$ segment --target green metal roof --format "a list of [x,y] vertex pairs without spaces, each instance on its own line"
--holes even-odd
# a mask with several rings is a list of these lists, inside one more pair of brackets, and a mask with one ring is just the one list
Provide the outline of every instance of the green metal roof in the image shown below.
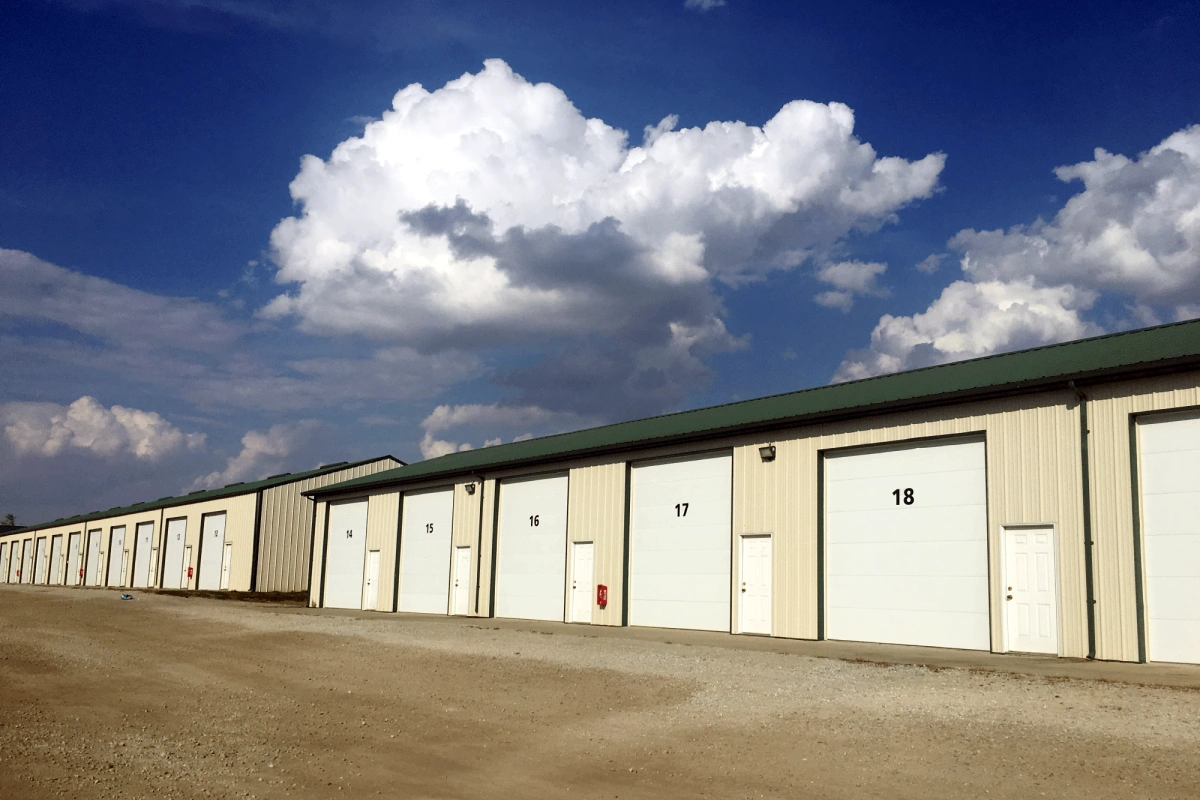
[[233,483],[218,489],[196,491],[185,495],[164,498],[123,507],[116,507],[103,511],[59,519],[33,526],[26,526],[1,534],[0,537],[17,535],[48,528],[85,523],[90,521],[134,514],[211,500],[241,495],[290,483],[300,481],[386,459],[403,464],[398,458],[388,455],[353,463],[343,462],[327,465],[305,472],[275,475],[261,481]]
[[621,423],[446,455],[306,492],[317,497],[387,485],[396,485],[562,459],[761,430],[769,430],[833,419],[1062,387],[1070,380],[1081,384],[1160,371],[1200,368],[1200,321],[1188,321],[980,358],[755,399]]

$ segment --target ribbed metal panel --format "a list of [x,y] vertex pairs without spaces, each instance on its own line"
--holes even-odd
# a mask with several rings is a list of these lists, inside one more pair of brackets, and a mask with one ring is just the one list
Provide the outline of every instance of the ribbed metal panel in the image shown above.
[[[568,493],[568,537],[571,542],[594,542],[594,582],[609,586],[608,605],[602,610],[593,603],[592,624],[620,626],[622,622],[622,593],[624,558],[624,526],[626,465],[623,461],[572,469],[569,474]],[[569,558],[567,586],[571,586],[570,563]]]
[[[481,500],[485,502],[490,496],[487,492],[487,487],[473,480],[457,482],[454,486],[452,536],[452,548],[471,547],[471,571],[468,579],[470,583],[470,595],[469,606],[473,611],[476,606],[476,588],[479,562],[480,514]],[[475,486],[475,494],[467,494],[467,486]],[[478,603],[481,609],[486,607],[486,601]]]
[[309,585],[312,501],[302,496],[303,492],[375,473],[396,466],[393,459],[380,459],[308,479],[285,484],[264,490],[260,532],[258,570],[256,585],[257,591],[304,591]]
[[1133,502],[1129,428],[1131,415],[1200,406],[1200,371],[1171,376],[1118,383],[1088,389],[1093,523],[1095,546],[1097,657],[1101,659],[1134,661],[1138,659],[1137,580],[1134,555]]
[[395,590],[395,579],[396,549],[399,515],[399,492],[370,495],[368,499],[367,532],[367,551],[380,550],[380,567],[378,599],[375,611],[392,611]]
[[312,547],[312,554],[309,578],[309,607],[320,607],[321,576],[324,568],[323,559],[324,555],[323,544],[325,536],[325,530],[327,503],[323,501],[315,503],[314,516],[310,522],[310,531]]
[[[773,535],[773,634],[793,638],[817,637],[817,469],[819,451],[951,435],[982,434],[986,436],[993,650],[1002,650],[1000,564],[1002,527],[1016,524],[1053,523],[1060,541],[1060,586],[1064,655],[1085,656],[1088,648],[1083,563],[1082,501],[1077,412],[1071,392],[1058,392],[816,426],[781,433],[737,447],[734,452],[734,536],[766,532]],[[778,450],[774,461],[763,462],[757,448],[773,442]]]

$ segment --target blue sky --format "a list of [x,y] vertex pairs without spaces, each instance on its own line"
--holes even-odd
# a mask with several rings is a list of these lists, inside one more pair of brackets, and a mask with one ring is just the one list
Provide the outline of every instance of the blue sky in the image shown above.
[[339,460],[390,453],[409,461],[461,447],[773,393],[1200,314],[1200,128],[1200,4],[1172,2],[1127,4],[685,3],[262,2],[258,0],[68,0],[10,3],[0,34],[0,360],[0,510],[26,522]]

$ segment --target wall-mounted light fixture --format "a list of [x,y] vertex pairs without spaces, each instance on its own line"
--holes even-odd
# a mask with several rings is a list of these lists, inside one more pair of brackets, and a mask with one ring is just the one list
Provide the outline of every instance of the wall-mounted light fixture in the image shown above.
[[476,483],[470,483],[465,486],[465,489],[468,495],[473,495],[476,490]]
[[761,446],[759,449],[760,459],[764,462],[774,461],[776,457],[776,446],[772,444]]

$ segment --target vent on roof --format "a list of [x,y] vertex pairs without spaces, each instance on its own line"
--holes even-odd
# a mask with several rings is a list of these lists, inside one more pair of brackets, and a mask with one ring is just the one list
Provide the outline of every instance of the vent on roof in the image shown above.
[[187,494],[192,495],[202,493],[207,490],[197,490],[193,491]]
[[167,499],[172,499],[172,496],[166,496],[158,498],[158,501],[169,500]]
[[289,472],[284,472],[286,473],[281,473],[274,475],[269,476],[264,480],[269,480],[286,476],[292,474]]
[[325,468],[344,466],[350,462],[344,461],[341,462],[337,462],[332,464],[325,465]]
[[238,482],[227,484],[222,488],[230,488],[238,485],[242,485],[246,482],[243,481],[242,482]]
[[117,506],[119,507],[112,507],[107,510],[109,511],[113,511],[118,509],[121,507]]

